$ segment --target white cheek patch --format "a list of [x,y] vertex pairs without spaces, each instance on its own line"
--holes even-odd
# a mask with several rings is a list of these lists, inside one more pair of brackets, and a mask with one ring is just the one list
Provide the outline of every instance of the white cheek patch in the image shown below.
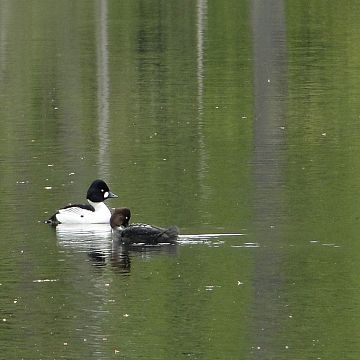
[[106,192],[105,191],[104,196],[105,199],[108,198],[109,194],[110,193]]

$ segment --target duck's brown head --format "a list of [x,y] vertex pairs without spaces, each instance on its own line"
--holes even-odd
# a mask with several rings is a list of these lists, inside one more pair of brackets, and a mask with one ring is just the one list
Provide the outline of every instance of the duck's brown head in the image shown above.
[[129,208],[123,207],[125,208],[116,208],[110,219],[110,224],[113,229],[122,228],[128,227],[131,216],[131,212]]

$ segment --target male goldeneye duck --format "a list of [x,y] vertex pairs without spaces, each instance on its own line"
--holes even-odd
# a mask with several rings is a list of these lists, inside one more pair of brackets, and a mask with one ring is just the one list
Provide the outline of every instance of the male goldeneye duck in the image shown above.
[[131,213],[129,208],[116,208],[110,219],[110,224],[113,230],[113,232],[123,244],[137,244],[141,243],[147,245],[156,245],[160,243],[168,243],[175,244],[179,233],[178,228],[175,226],[165,229],[153,225],[143,224],[134,224],[128,225],[131,217]]
[[87,199],[89,204],[84,205],[80,204],[69,205],[60,209],[45,222],[53,225],[64,224],[96,224],[109,223],[111,213],[108,207],[104,203],[105,200],[109,198],[117,198],[118,196],[111,192],[106,183],[102,180],[94,180],[87,191]]

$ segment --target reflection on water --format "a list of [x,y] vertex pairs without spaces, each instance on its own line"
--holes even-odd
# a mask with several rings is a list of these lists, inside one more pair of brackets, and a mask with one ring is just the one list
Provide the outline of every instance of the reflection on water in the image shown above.
[[261,349],[265,348],[269,357],[274,353],[273,334],[279,332],[280,326],[276,315],[285,304],[279,299],[284,283],[280,260],[282,255],[282,251],[280,246],[281,236],[278,227],[286,215],[282,202],[285,162],[285,130],[287,123],[285,108],[287,96],[287,63],[284,1],[272,0],[267,1],[253,0],[252,5],[253,67],[254,75],[254,152],[253,166],[255,193],[254,200],[254,220],[257,225],[258,243],[267,244],[263,251],[257,253],[255,266],[253,283],[255,295],[253,305],[254,312],[253,333],[254,348]]
[[99,150],[99,156],[98,160],[99,166],[99,173],[102,177],[108,175],[108,169],[109,163],[108,159],[109,143],[109,137],[108,133],[109,123],[109,80],[108,57],[108,17],[107,12],[108,4],[108,0],[101,0],[97,2],[98,6],[98,17],[96,18],[97,30],[97,80],[98,86],[97,97],[98,128]]
[[73,248],[79,250],[86,250],[90,248],[98,248],[100,249],[105,248],[106,249],[111,241],[112,237],[112,233],[110,225],[106,224],[86,224],[82,225],[74,224],[59,224],[55,229],[58,242],[61,247],[68,248]]
[[[87,254],[89,259],[94,266],[105,266],[110,264],[112,268],[117,268],[127,273],[130,272],[131,257],[135,256],[139,256],[143,259],[159,255],[178,255],[178,246],[207,245],[205,246],[216,247],[224,245],[226,237],[236,238],[246,235],[241,233],[225,233],[182,235],[178,236],[177,244],[167,244],[149,245],[139,244],[123,245],[112,232],[110,226],[106,224],[60,224],[55,227],[56,236],[59,247],[64,249]],[[234,245],[234,247],[253,247],[258,245],[246,242],[241,245]]]
[[121,244],[115,239],[113,243],[110,260],[111,267],[120,270],[122,274],[123,272],[130,273],[131,265],[131,259],[134,257],[139,257],[144,260],[150,260],[152,257],[162,255],[177,255],[177,246],[173,244],[165,244],[152,246],[136,245],[128,245],[126,246]]
[[[357,338],[360,288],[357,283],[359,257],[358,225],[360,177],[359,149],[360,79],[358,43],[360,6],[358,2],[323,2],[245,1],[173,1],[35,1],[0,1],[0,112],[1,188],[0,339],[2,358],[135,359],[205,359],[272,358],[276,359],[321,358],[328,359],[359,358],[360,348]],[[131,207],[134,222],[143,222],[164,227],[174,224],[183,230],[176,246],[125,247],[113,240],[109,226],[51,228],[39,223],[62,203],[83,201],[86,184],[102,176],[120,196],[109,205]]]

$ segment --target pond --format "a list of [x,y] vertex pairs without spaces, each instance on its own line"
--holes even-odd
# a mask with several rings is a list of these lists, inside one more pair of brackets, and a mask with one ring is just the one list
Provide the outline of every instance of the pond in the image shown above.
[[[330,4],[317,0],[310,3],[276,0],[182,1],[44,1],[4,0],[0,2],[0,188],[0,229],[2,248],[0,267],[0,344],[3,359],[335,359],[359,359],[360,347],[357,337],[360,309],[359,261],[360,167],[360,54],[358,44],[360,5],[354,1]],[[67,203],[85,202],[87,187],[96,178],[104,179],[119,197],[106,201],[109,207],[131,207],[132,221],[180,228],[177,245],[125,248],[113,239],[109,225],[71,229],[61,226],[54,228],[42,222]]]

